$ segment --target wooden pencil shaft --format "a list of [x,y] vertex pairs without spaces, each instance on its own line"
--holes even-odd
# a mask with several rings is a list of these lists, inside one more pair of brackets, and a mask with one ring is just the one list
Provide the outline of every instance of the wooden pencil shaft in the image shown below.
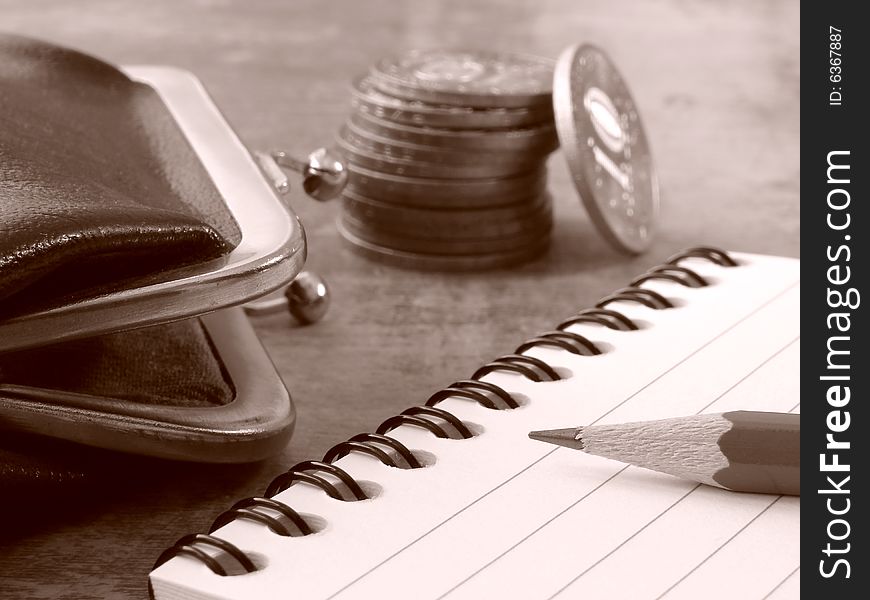
[[611,459],[736,491],[800,495],[800,415],[750,411],[732,411],[727,413],[697,415],[663,420],[609,425],[596,425],[578,428],[572,436],[569,429],[533,433],[534,438],[559,444]]
[[749,411],[733,411],[721,415],[732,423],[732,427],[719,438],[718,446],[730,464],[714,474],[713,479],[725,488],[743,491],[800,495],[800,414],[769,413]]

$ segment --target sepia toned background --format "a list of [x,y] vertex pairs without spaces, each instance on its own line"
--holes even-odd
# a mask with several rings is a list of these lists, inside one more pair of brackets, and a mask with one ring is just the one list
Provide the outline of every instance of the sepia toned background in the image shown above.
[[284,148],[301,155],[330,142],[349,109],[349,82],[381,56],[414,47],[479,47],[556,57],[566,45],[590,41],[605,49],[622,71],[641,110],[660,176],[663,208],[657,241],[646,255],[630,259],[611,250],[594,231],[569,180],[564,161],[558,152],[549,160],[556,221],[553,247],[547,255],[520,268],[480,274],[429,274],[397,270],[354,256],[341,244],[333,224],[339,205],[314,203],[295,187],[290,200],[309,233],[309,265],[329,281],[334,301],[325,321],[309,328],[294,327],[284,315],[257,318],[254,325],[290,389],[300,414],[296,434],[283,454],[262,464],[218,467],[131,460],[110,485],[82,498],[57,498],[4,515],[0,535],[0,596],[28,598],[145,597],[147,571],[160,552],[183,534],[206,530],[214,517],[240,497],[260,494],[274,474],[301,460],[320,457],[331,445],[367,429],[454,381],[469,376],[476,367],[599,298],[683,247],[703,243],[744,251],[799,256],[799,7],[789,0],[719,2],[598,0],[401,2],[333,0],[265,1],[0,1],[0,30],[31,35],[74,47],[118,64],[168,64],[191,70],[199,76],[244,142],[252,149]]

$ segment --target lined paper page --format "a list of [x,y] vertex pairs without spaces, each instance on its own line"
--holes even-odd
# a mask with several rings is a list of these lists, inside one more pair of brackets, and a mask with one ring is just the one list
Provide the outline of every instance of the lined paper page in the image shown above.
[[738,409],[799,411],[799,261],[738,254],[744,265],[728,269],[695,259],[683,262],[714,282],[710,287],[691,289],[666,282],[644,284],[677,301],[678,308],[657,311],[626,302],[608,306],[646,324],[640,331],[622,332],[585,324],[572,329],[613,349],[601,356],[587,357],[539,347],[528,352],[571,375],[561,382],[534,383],[514,374],[494,373],[484,378],[527,400],[519,410],[491,411],[463,399],[449,399],[438,405],[483,430],[472,440],[441,440],[424,431],[404,425],[389,434],[412,448],[434,453],[437,463],[424,469],[404,470],[387,467],[367,455],[351,454],[336,463],[356,478],[380,485],[379,497],[360,502],[339,502],[302,483],[275,497],[303,513],[316,514],[328,522],[326,530],[303,538],[282,538],[253,522],[235,521],[216,533],[269,563],[262,571],[237,577],[218,577],[190,558],[174,558],[151,577],[158,597],[283,598],[289,594],[306,598],[476,598],[493,596],[531,598],[790,598],[798,593],[799,498],[727,492],[527,439],[527,431],[596,423],[614,423]]

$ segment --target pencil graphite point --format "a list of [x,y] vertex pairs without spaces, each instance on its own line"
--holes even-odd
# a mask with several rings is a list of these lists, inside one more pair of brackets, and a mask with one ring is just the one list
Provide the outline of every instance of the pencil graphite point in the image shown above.
[[583,426],[578,428],[559,429],[535,431],[529,433],[528,436],[532,439],[566,447],[579,450],[584,450],[584,445],[582,439]]

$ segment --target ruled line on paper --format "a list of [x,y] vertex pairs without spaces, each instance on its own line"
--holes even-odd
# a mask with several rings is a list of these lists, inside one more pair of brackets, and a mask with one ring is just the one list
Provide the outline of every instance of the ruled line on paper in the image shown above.
[[[752,317],[788,293],[800,284],[799,280],[788,285],[780,291],[745,315],[737,320],[652,379],[620,402],[612,407],[588,425],[597,423],[632,399],[671,372]],[[326,600],[330,600],[336,597],[370,574],[379,569],[393,559],[412,547],[503,486],[553,454],[558,448],[548,452],[510,477],[457,511],[392,554],[370,568],[328,596]]]
[[[603,482],[591,490],[582,497],[557,513],[503,552],[489,561],[481,567],[438,597],[440,599],[445,597],[466,583],[531,538],[553,522],[574,508],[583,500],[587,498],[628,469],[630,465],[626,465]],[[740,377],[736,382],[699,410],[694,414],[699,414],[726,396],[742,383],[749,379],[763,367],[797,342],[801,338],[799,336],[791,340],[749,371]],[[775,500],[771,504],[754,517],[743,527],[741,531],[773,505]],[[632,535],[632,538],[648,526],[659,517],[657,516]],[[599,563],[619,548],[619,546],[595,563]],[[562,590],[571,585],[573,580],[560,589]],[[627,538],[619,545],[621,546],[631,538]],[[705,561],[710,558],[711,554],[703,560]],[[596,565],[592,565],[584,573],[589,570]]]
[[[694,414],[700,414],[734,389],[762,368],[766,366],[773,360],[779,356],[789,348],[800,340],[800,336],[797,336],[753,369],[745,376],[735,383],[721,394]],[[789,412],[794,411],[793,407]]]
[[517,547],[521,545],[543,528],[545,527],[573,508],[630,467],[630,465],[626,465],[606,479],[568,506],[550,518],[530,533],[482,566],[439,596],[435,599],[440,600],[448,595]]
[[775,498],[762,510],[746,523],[737,531],[721,544],[694,567],[686,573],[657,597],[656,600],[660,600],[692,574],[705,564],[756,521],[778,502],[784,496],[780,495]]
[[788,286],[780,292],[725,329],[666,370],[621,402],[614,406],[589,425],[595,424],[619,408],[640,393],[690,359],[734,329],[783,296],[800,284],[799,280]]
[[454,513],[398,550],[376,565],[327,597],[326,600],[330,600],[340,594],[345,590],[398,555],[406,550],[468,509],[513,480],[539,463],[558,450],[558,447],[551,450],[524,468],[505,480],[458,511]]
[[[791,284],[762,304],[756,307],[750,312],[736,321],[667,369],[628,396],[621,402],[611,408],[590,424],[596,423],[618,408],[626,403],[669,373],[753,316],[790,291],[798,285],[799,281]],[[440,528],[484,498],[553,454],[555,448],[544,455],[494,488],[462,508],[417,538],[389,556],[332,594],[329,598],[333,598],[420,541]]]
[[772,589],[760,600],[766,600],[769,598],[789,580],[800,570],[800,566],[798,566],[784,578]]
[[551,600],[563,592],[581,578],[637,536],[686,499],[691,494],[701,487],[700,483],[695,485],[678,499],[658,514],[651,520],[642,527],[637,530],[630,536],[625,539],[618,545],[581,572],[553,594],[546,599]]

